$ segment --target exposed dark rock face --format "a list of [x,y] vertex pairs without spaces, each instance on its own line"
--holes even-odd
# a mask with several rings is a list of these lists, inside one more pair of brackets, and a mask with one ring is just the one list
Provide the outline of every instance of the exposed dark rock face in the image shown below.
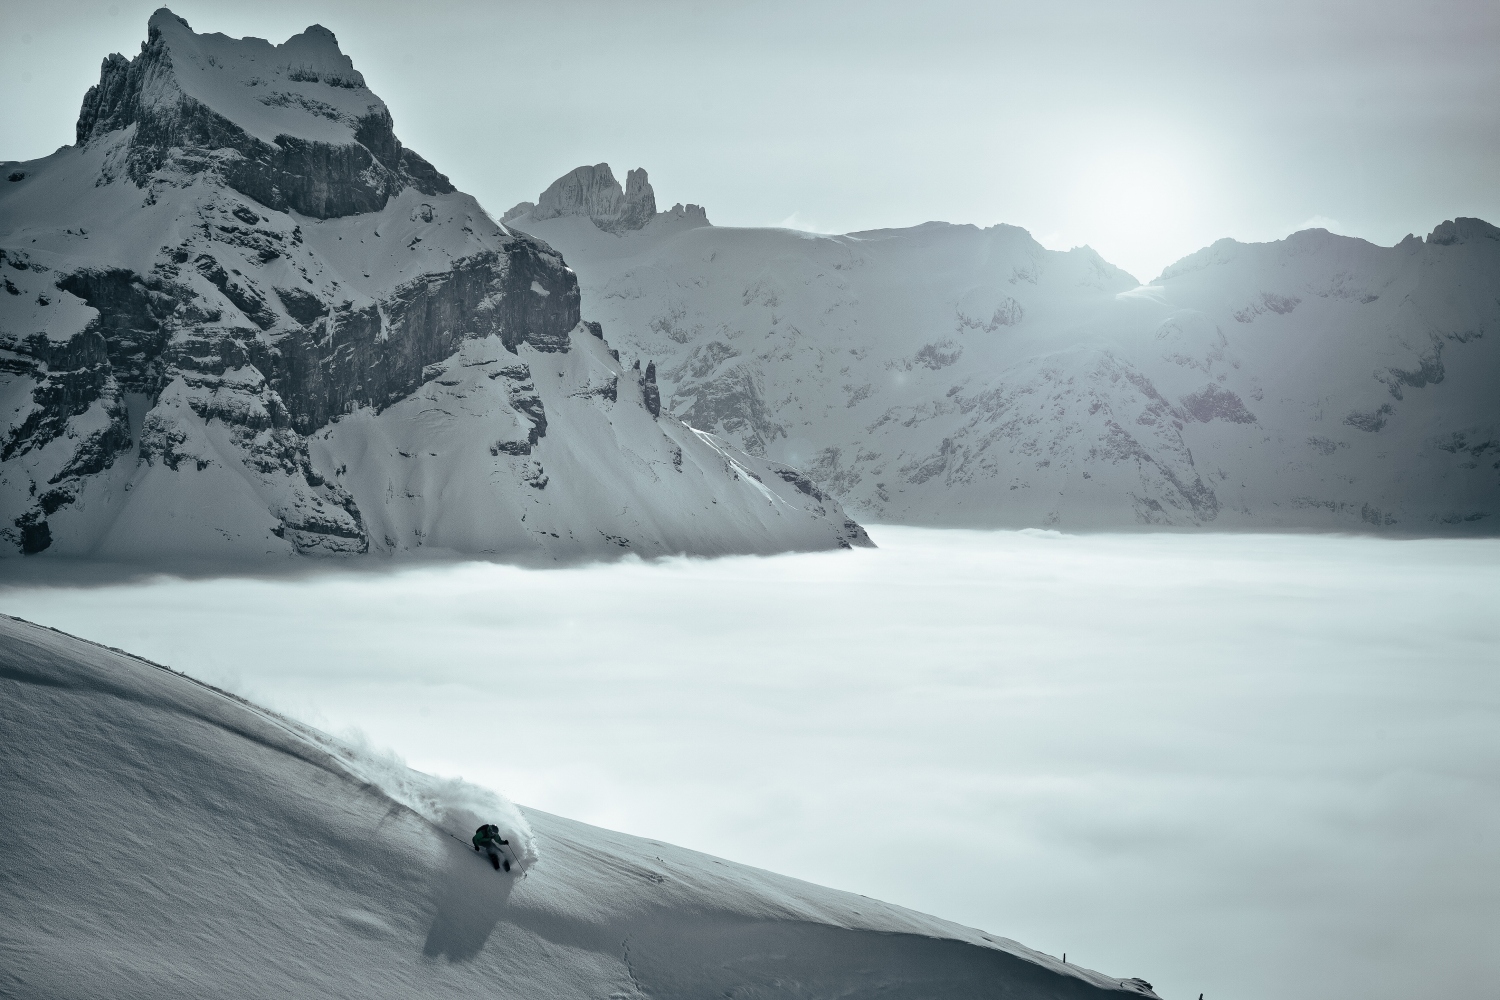
[[[377,308],[358,308],[347,302],[325,309],[325,314],[293,331],[278,344],[279,351],[254,358],[291,406],[293,425],[306,434],[353,406],[369,405],[381,408],[410,394],[420,384],[424,367],[451,355],[463,339],[496,335],[513,351],[522,341],[544,351],[567,351],[568,332],[578,323],[579,302],[576,281],[557,255],[530,238],[513,240],[502,252],[480,254],[455,262],[451,271],[426,275],[400,286]],[[530,293],[532,282],[544,282],[556,290],[546,298]]]
[[1237,394],[1216,384],[1211,383],[1200,390],[1184,397],[1181,402],[1189,418],[1205,423],[1216,419],[1237,423],[1255,423],[1256,419]]
[[1404,399],[1403,388],[1420,388],[1441,383],[1447,375],[1441,358],[1443,346],[1441,341],[1435,341],[1431,350],[1419,357],[1417,367],[1411,371],[1393,367],[1387,369],[1386,377],[1376,376],[1378,380],[1386,382],[1391,395],[1399,401]]
[[808,477],[789,468],[777,470],[780,478],[792,485],[804,494],[820,500],[826,499],[826,495],[816,487]]
[[14,521],[20,532],[20,549],[23,554],[30,555],[43,551],[51,545],[51,532],[45,517],[33,510]]
[[1368,412],[1353,411],[1345,417],[1344,423],[1359,430],[1371,433],[1379,432],[1386,424],[1388,419],[1394,411],[1392,405],[1384,402],[1380,407]]
[[763,378],[753,365],[744,359],[734,358],[713,370],[709,378],[679,380],[673,395],[673,411],[694,426],[715,429],[744,442],[745,449],[753,454],[764,455],[770,442],[787,434],[764,399]]
[[[806,476],[789,467],[781,466],[773,466],[773,470],[779,478],[820,505],[831,508],[837,503],[819,488]],[[847,540],[840,543],[842,548],[851,548],[856,545],[865,546],[872,545],[865,530],[851,519],[845,519],[844,528],[847,533]]]
[[108,367],[126,391],[157,394],[165,384],[166,371],[165,350],[173,328],[182,323],[202,323],[211,317],[192,303],[196,296],[189,290],[153,276],[144,277],[122,269],[102,271],[82,270],[56,278],[56,287],[72,293],[99,311],[96,327],[80,336],[87,341],[96,337],[105,348]]
[[643,403],[654,418],[659,418],[661,407],[660,393],[656,379],[656,368],[653,360],[647,366],[642,383]]
[[[330,303],[302,290],[274,291],[290,315],[279,318],[250,279],[220,289],[244,312],[259,320],[254,326],[217,326],[212,310],[189,288],[160,278],[122,271],[80,271],[56,278],[56,284],[98,310],[98,319],[62,345],[40,336],[8,345],[36,378],[33,413],[0,445],[0,461],[45,445],[65,433],[68,420],[100,402],[112,416],[109,426],[78,445],[76,458],[53,482],[96,474],[132,445],[122,394],[142,393],[153,407],[173,378],[215,396],[226,372],[252,368],[265,382],[256,393],[257,405],[197,410],[250,431],[271,430],[276,458],[268,465],[298,474],[321,494],[334,487],[313,481],[302,435],[311,434],[337,415],[362,405],[380,409],[409,395],[421,384],[425,367],[451,355],[463,339],[497,336],[512,352],[523,342],[543,351],[566,351],[579,308],[576,280],[557,255],[531,238],[516,238],[502,248],[454,262],[451,270],[426,275],[397,287],[377,305],[358,307],[347,301]],[[172,421],[148,419],[141,443],[143,459],[179,468]],[[545,416],[535,393],[520,392],[513,402],[534,420],[533,443],[546,432]],[[348,525],[316,517],[300,525],[294,538],[331,533],[354,538]],[[198,270],[216,286],[229,285],[222,265],[207,256]],[[43,545],[45,522],[22,529],[31,546]],[[359,522],[347,497],[329,496],[329,502]],[[535,295],[533,285],[548,288],[548,296]],[[261,335],[261,327],[274,328],[270,341]]]

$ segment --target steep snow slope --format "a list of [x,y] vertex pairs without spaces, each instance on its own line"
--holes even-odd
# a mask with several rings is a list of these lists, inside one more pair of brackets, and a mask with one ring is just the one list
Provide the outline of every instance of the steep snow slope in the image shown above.
[[695,208],[660,214],[638,231],[610,233],[581,215],[541,218],[522,207],[510,221],[559,249],[578,271],[584,305],[626,352],[657,360],[666,408],[748,450],[794,464],[858,513],[892,522],[981,526],[1309,528],[1406,532],[1494,531],[1500,524],[1500,230],[1474,219],[1445,223],[1429,236],[1388,249],[1314,230],[1265,246],[1223,241],[1180,262],[1145,288],[1088,249],[1048,252],[1020,228],[936,224],[830,237],[784,230],[716,228]]
[[136,560],[233,560],[439,548],[544,560],[623,552],[765,552],[868,543],[836,505],[793,470],[747,457],[661,413],[653,370],[627,370],[580,315],[576,277],[552,249],[503,227],[395,138],[390,115],[325,29],[316,26],[282,44],[197,34],[169,11],[156,12],[138,58],[109,57],[83,103],[75,145],[32,163],[5,163],[0,179],[0,539],[0,550]]
[[[821,996],[1073,998],[1153,994],[1141,980],[1117,980],[1052,959],[1009,941],[893,906],[540,813],[521,814],[503,801],[459,782],[430,779],[141,660],[7,617],[0,617],[0,716],[3,720],[0,831],[6,862],[0,869],[0,993],[33,997],[324,996],[689,997]],[[525,875],[494,872],[464,841],[480,819],[496,819],[526,855]]]

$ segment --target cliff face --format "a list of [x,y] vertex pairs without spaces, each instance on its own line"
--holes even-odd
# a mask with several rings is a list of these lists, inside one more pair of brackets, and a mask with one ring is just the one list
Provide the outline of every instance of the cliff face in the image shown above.
[[[396,139],[390,114],[338,47],[333,33],[317,25],[277,47],[253,38],[236,42],[220,36],[196,36],[183,20],[162,10],[152,17],[140,55],[129,61],[116,53],[103,60],[100,82],[86,93],[75,130],[78,146],[121,129],[136,129],[127,158],[127,172],[140,185],[169,163],[190,170],[209,159],[229,187],[274,210],[327,218],[380,210],[393,194],[409,186],[432,196],[454,192],[447,178]],[[265,91],[246,100],[223,99],[226,88],[236,86]],[[248,105],[253,113],[245,125],[238,120]]]
[[[357,553],[412,547],[433,533],[371,539],[361,502],[341,481],[349,470],[317,467],[308,437],[361,410],[381,414],[417,393],[468,343],[483,340],[514,359],[495,384],[511,386],[490,400],[531,449],[546,431],[549,400],[571,386],[563,372],[536,388],[528,359],[571,352],[580,321],[577,279],[558,254],[536,239],[506,230],[395,137],[390,115],[325,29],[316,26],[280,45],[196,33],[165,9],[153,15],[141,53],[130,61],[111,55],[82,103],[77,145],[30,164],[7,164],[0,191],[0,365],[6,413],[0,455],[0,535],[17,550],[150,553],[141,538],[191,554],[212,550]],[[556,549],[557,533],[497,526],[462,543],[498,553]],[[748,521],[723,541],[728,551],[817,546],[852,536],[839,513],[832,533],[752,539]],[[522,466],[491,470],[495,488],[535,499],[537,476],[530,457]],[[703,542],[678,537],[665,513],[642,547],[673,552]],[[523,452],[490,441],[475,458],[511,461]],[[430,515],[441,520],[440,492],[414,487]],[[566,490],[596,491],[589,469],[581,468]],[[655,428],[637,449],[675,447]],[[676,503],[666,482],[644,504]],[[619,368],[602,344],[588,350]],[[630,539],[630,532],[600,528],[597,534]],[[587,555],[581,541],[565,554]]]

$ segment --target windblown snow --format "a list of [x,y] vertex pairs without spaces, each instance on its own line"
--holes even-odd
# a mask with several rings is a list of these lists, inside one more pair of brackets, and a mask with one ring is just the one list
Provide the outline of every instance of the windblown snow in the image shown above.
[[[146,661],[15,619],[0,616],[0,718],[3,722],[0,829],[8,862],[0,868],[0,992],[31,997],[388,996],[617,997],[818,996],[1070,998],[1154,994],[1142,979],[1117,980],[1032,951],[1012,941],[889,905],[514,806],[484,790],[411,772],[394,759],[358,749]],[[525,869],[497,873],[466,842],[474,826],[487,819],[524,846]]]
[[869,520],[921,525],[1087,529],[1134,527],[1357,530],[1408,534],[1493,533],[1500,523],[1500,230],[1477,219],[1457,219],[1389,248],[1312,229],[1266,245],[1223,240],[1184,259],[1146,286],[1086,248],[1051,252],[1018,227],[929,224],[831,237],[787,230],[713,227],[699,206],[677,207],[628,232],[589,218],[582,198],[567,214],[516,208],[507,223],[548,241],[577,269],[584,306],[627,351],[657,359],[664,408],[746,450],[799,467],[823,489]]
[[[75,144],[38,161],[3,164],[0,200],[0,551],[154,563],[276,561],[298,554],[446,552],[545,562],[616,555],[762,553],[868,544],[864,531],[807,478],[787,466],[750,455],[661,411],[654,366],[622,360],[580,312],[576,275],[550,247],[502,226],[395,136],[390,114],[322,26],[280,44],[196,32],[165,8],[152,16],[139,57],[109,56],[82,104]],[[653,215],[648,187],[629,205]]]

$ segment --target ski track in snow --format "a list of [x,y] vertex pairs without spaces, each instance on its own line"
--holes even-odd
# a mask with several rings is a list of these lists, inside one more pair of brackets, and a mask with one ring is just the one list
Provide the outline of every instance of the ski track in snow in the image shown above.
[[500,872],[402,807],[408,799],[467,823],[495,806],[460,784],[405,773],[399,762],[333,741],[146,661],[11,617],[0,619],[0,789],[8,807],[0,815],[5,861],[0,877],[0,994],[31,997],[348,996],[506,996],[668,998],[765,994],[1087,998],[1110,994],[1155,996],[1142,980],[1116,980],[988,934],[885,904],[536,812],[530,817],[544,846],[531,852],[529,870]]

